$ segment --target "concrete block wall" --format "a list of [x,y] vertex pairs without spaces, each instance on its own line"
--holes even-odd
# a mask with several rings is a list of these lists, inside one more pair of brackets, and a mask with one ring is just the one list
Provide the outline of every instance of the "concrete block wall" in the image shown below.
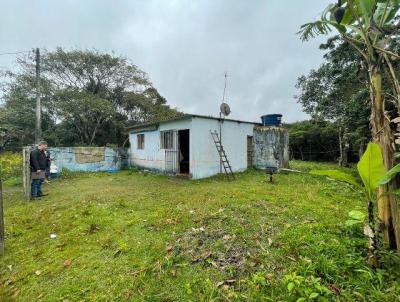
[[269,166],[280,168],[289,168],[289,135],[288,131],[284,128],[280,127],[254,127],[254,148],[255,152],[254,157],[254,166],[259,169],[264,169]]

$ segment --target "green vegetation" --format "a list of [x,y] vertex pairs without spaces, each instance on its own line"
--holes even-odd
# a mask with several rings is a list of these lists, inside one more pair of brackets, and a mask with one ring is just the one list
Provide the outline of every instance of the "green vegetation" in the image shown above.
[[[52,194],[39,201],[26,203],[19,192],[6,192],[6,254],[0,261],[0,300],[35,301],[343,301],[400,301],[400,276],[398,255],[387,253],[381,255],[383,266],[375,270],[369,268],[366,263],[368,242],[362,231],[362,224],[345,224],[351,211],[367,212],[360,193],[348,184],[343,185],[320,176],[303,173],[280,174],[275,176],[273,183],[267,182],[263,172],[252,170],[238,175],[237,180],[230,182],[218,177],[196,181],[189,181],[135,171],[125,171],[115,174],[80,174],[52,182],[46,189]],[[332,169],[335,165],[293,162],[292,168],[308,170],[318,167]],[[50,238],[51,233],[58,236],[54,239]]]
[[5,181],[4,184],[6,186],[18,185],[22,184],[22,157],[21,153],[4,152],[0,154],[0,177]]
[[[120,146],[126,144],[126,127],[132,124],[176,117],[180,113],[168,105],[166,100],[152,84],[148,75],[127,59],[111,54],[88,50],[65,50],[58,48],[54,51],[41,53],[41,79],[40,83],[42,112],[42,125],[43,137],[53,146],[115,145]],[[12,150],[16,150],[23,146],[30,144],[34,141],[35,117],[35,96],[34,92],[36,88],[35,68],[30,57],[20,57],[17,62],[19,68],[17,72],[7,72],[2,82],[4,90],[0,107],[0,145]]]
[[[362,188],[358,181],[352,174],[337,170],[313,170],[309,173],[316,175],[327,176],[339,181],[351,184],[356,188],[362,189],[365,193],[365,199],[368,203],[368,225],[365,225],[364,230],[364,234],[370,238],[369,255],[369,263],[371,267],[377,267],[379,263],[379,258],[377,255],[377,250],[380,245],[378,237],[381,222],[376,218],[374,213],[377,209],[374,209],[374,204],[377,204],[377,191],[383,181],[386,183],[390,181],[390,177],[394,177],[396,174],[396,167],[387,172],[384,166],[381,150],[379,145],[374,143],[369,143],[367,149],[361,158],[357,165],[358,173],[364,186]],[[351,219],[345,222],[348,225],[352,225],[364,222],[364,214],[358,211],[350,211],[349,215]]]
[[[383,158],[386,171],[392,169],[395,163],[395,150],[392,143],[400,144],[400,140],[394,138],[400,134],[392,130],[390,123],[399,124],[400,102],[400,85],[397,72],[393,63],[400,58],[393,47],[397,39],[398,27],[398,16],[400,9],[400,0],[342,0],[334,3],[330,3],[322,13],[320,20],[302,25],[299,33],[302,40],[306,41],[318,35],[325,35],[335,29],[342,40],[349,44],[352,48],[353,52],[362,57],[360,72],[368,76],[366,84],[369,89],[370,99],[369,105],[370,111],[371,136],[374,142],[379,144]],[[400,213],[398,209],[398,203],[394,195],[395,182],[378,187],[378,195],[377,204],[381,230],[384,236],[384,241],[393,249],[400,250]],[[389,108],[386,96],[385,86],[390,87],[394,95],[392,101],[397,110],[389,114],[385,108]],[[349,99],[348,93],[344,93],[344,99]]]
[[329,161],[334,162],[338,160],[340,154],[339,149],[339,134],[338,127],[335,123],[313,120],[309,121],[303,121],[285,125],[285,126],[289,131],[290,141],[289,139],[290,147],[290,154],[292,158],[300,160],[315,161]]

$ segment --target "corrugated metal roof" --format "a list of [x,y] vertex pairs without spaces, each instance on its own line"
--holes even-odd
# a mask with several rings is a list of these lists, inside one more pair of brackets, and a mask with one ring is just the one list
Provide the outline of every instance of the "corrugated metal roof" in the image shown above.
[[[151,129],[146,129],[152,126],[158,127],[156,126],[161,125],[159,124],[175,121],[182,120],[190,118],[200,118],[216,120],[220,120],[220,118],[211,116],[192,114],[185,114],[183,115],[178,117],[160,121],[147,123],[143,123],[127,127],[127,130],[131,130],[144,129],[144,131],[148,131]],[[244,123],[256,125],[263,125],[260,123],[247,121],[231,119],[223,118],[224,121],[228,121],[240,123]]]

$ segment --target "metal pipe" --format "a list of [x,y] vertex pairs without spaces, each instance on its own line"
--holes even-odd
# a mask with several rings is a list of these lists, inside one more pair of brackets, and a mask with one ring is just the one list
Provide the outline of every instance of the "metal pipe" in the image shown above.
[[[219,132],[220,146],[222,149],[222,112],[220,112],[219,115],[220,119],[219,120]],[[222,159],[220,155],[220,173],[222,173]]]

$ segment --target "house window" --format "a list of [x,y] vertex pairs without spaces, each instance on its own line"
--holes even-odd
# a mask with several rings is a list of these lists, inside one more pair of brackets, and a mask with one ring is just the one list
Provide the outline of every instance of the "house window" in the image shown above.
[[137,137],[137,149],[144,149],[144,134],[138,134]]
[[170,130],[166,131],[161,131],[160,134],[160,149],[173,149],[173,130]]

